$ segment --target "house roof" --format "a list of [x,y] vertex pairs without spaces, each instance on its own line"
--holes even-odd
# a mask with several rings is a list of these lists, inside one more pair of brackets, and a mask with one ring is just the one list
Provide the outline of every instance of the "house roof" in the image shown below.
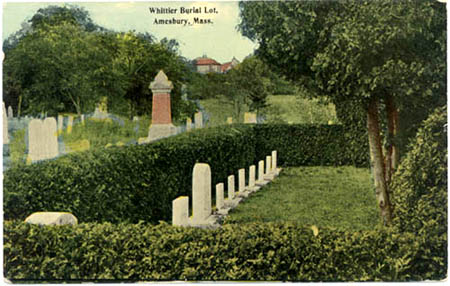
[[224,72],[231,68],[231,66],[232,62],[229,62],[225,63],[221,65],[221,71]]
[[197,58],[196,61],[196,65],[221,65],[218,62],[213,59],[209,58]]

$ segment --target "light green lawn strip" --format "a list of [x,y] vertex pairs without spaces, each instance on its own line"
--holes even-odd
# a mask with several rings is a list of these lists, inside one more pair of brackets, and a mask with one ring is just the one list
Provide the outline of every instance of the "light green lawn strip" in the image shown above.
[[363,230],[375,228],[378,223],[378,212],[369,170],[350,167],[294,167],[284,169],[281,175],[270,184],[254,194],[232,211],[224,223],[275,222],[289,221],[304,225],[315,225],[319,227],[332,227],[351,230]]

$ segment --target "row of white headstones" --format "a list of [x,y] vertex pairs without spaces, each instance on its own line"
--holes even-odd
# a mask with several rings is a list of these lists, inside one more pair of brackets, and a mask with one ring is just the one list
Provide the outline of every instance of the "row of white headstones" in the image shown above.
[[234,175],[228,176],[228,199],[224,198],[224,183],[220,183],[216,185],[216,205],[217,211],[213,214],[212,209],[211,170],[209,165],[205,163],[198,163],[194,165],[192,181],[192,217],[189,217],[189,196],[181,196],[172,201],[172,225],[177,226],[209,227],[214,228],[221,226],[217,223],[222,217],[227,215],[229,211],[237,206],[242,199],[246,198],[250,194],[257,191],[263,186],[267,184],[275,178],[282,169],[277,168],[277,151],[272,151],[271,156],[266,156],[266,165],[263,160],[258,162],[258,179],[255,178],[256,172],[256,165],[249,166],[249,175],[248,186],[246,183],[245,169],[238,169],[238,195],[235,191],[235,180]]

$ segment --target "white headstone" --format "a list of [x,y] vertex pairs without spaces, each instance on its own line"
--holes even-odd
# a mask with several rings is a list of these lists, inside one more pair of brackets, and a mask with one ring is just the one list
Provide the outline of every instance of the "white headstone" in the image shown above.
[[77,219],[73,214],[64,212],[36,212],[27,217],[25,220],[26,223],[42,225],[75,225],[78,223]]
[[255,179],[256,171],[256,167],[255,165],[251,165],[249,169],[249,186],[250,188],[255,186]]
[[239,169],[238,172],[238,182],[239,192],[243,192],[245,189],[245,169]]
[[61,134],[63,130],[64,116],[60,115],[59,114],[57,118],[58,118],[57,122],[58,120],[57,124],[58,122],[58,133]]
[[177,226],[187,226],[189,222],[188,223],[189,213],[189,197],[185,196],[182,196],[172,201],[172,225]]
[[277,171],[277,151],[273,150],[271,154],[272,156],[271,155],[272,160],[271,165],[272,172],[276,173]]
[[258,162],[258,177],[257,181],[260,182],[262,182],[264,179],[264,161],[262,160]]
[[9,144],[8,127],[7,115],[6,112],[5,103],[3,102],[3,136],[3,144]]
[[216,206],[218,210],[221,210],[224,206],[224,184],[222,183],[218,183],[220,184],[216,184]]
[[43,123],[45,132],[44,135],[46,153],[44,157],[46,157],[43,159],[48,159],[53,158],[58,156],[58,152],[57,125],[55,118],[51,117],[45,119]]
[[13,111],[12,106],[9,106],[8,109],[8,118],[13,118],[14,116],[13,115]]
[[85,123],[85,116],[83,113],[81,116],[81,122],[83,126]]
[[271,156],[266,156],[266,162],[265,175],[269,175],[271,172]]
[[211,170],[209,165],[204,163],[198,163],[194,165],[193,174],[193,180],[192,184],[193,198],[193,219],[194,223],[201,223],[205,221],[210,216],[212,211],[211,204]]
[[139,121],[139,117],[138,116],[134,116],[133,119],[133,121]]
[[234,175],[230,175],[229,177],[228,175],[228,199],[230,200],[234,199],[235,195],[235,182]]
[[35,161],[44,159],[46,151],[45,148],[45,132],[44,125],[42,121],[38,119],[33,119],[29,122],[28,129],[28,150],[29,148],[28,156],[30,161]]
[[203,116],[202,112],[198,112],[196,113],[195,114],[194,120],[195,124],[195,128],[202,128],[203,126]]

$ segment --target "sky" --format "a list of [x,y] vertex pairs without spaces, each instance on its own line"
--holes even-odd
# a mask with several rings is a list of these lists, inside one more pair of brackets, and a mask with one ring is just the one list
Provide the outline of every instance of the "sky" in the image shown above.
[[[210,1],[206,2],[184,1],[179,2],[171,1],[164,1],[103,2],[95,1],[72,2],[66,1],[40,2],[34,1],[20,2],[11,0],[2,3],[2,38],[4,39],[21,28],[21,24],[31,18],[39,8],[44,8],[50,5],[75,5],[83,7],[88,11],[94,23],[115,31],[125,31],[148,32],[153,35],[159,40],[165,37],[175,39],[180,43],[179,50],[181,55],[187,58],[192,59],[205,55],[222,63],[230,61],[234,56],[240,61],[253,52],[257,45],[241,35],[236,28],[239,21],[239,10],[237,1]],[[156,24],[154,20],[170,20],[174,19],[185,20],[193,25],[175,24]],[[174,13],[157,14],[150,12],[150,8],[170,8]],[[194,24],[194,18],[205,19],[210,19],[211,24]],[[182,13],[182,10],[187,11],[194,8],[200,9],[201,13]],[[212,12],[205,14],[205,9]]]

